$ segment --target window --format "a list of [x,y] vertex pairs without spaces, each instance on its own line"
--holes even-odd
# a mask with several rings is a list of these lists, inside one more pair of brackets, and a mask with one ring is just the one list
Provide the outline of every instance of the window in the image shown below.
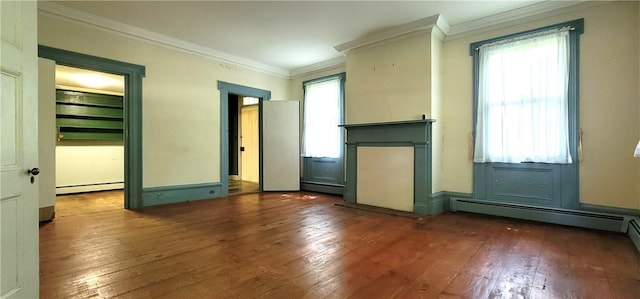
[[304,109],[303,156],[308,157],[336,158],[340,158],[342,154],[342,129],[337,126],[343,123],[342,110],[344,73],[311,81],[304,82]]
[[570,96],[576,93],[571,90],[570,77],[572,67],[571,47],[570,34],[574,27],[568,26],[547,28],[509,38],[505,38],[472,45],[477,54],[473,56],[477,59],[476,115],[474,162],[479,163],[495,162],[508,163],[532,162],[565,164],[572,163],[575,158],[571,156],[570,143],[571,122],[569,119],[571,102]]

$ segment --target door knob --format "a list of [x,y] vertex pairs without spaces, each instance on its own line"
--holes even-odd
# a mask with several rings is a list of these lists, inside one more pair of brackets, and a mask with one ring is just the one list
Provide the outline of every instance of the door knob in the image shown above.
[[33,176],[37,176],[38,175],[40,171],[39,168],[36,167],[28,170],[27,169],[27,173]]

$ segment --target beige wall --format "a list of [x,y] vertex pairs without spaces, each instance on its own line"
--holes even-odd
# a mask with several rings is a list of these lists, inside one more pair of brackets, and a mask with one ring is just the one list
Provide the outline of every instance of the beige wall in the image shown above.
[[146,76],[143,81],[143,187],[149,187],[203,183],[220,181],[220,120],[218,80],[262,89],[271,90],[273,100],[289,99],[289,80],[196,55],[102,30],[84,24],[74,23],[39,13],[38,20],[38,30],[39,44],[146,66]]
[[562,15],[549,18],[541,18],[533,22],[511,26],[506,24],[501,29],[458,39],[450,40],[444,43],[443,78],[444,167],[442,181],[444,190],[458,192],[472,192],[472,164],[469,157],[469,134],[472,128],[472,60],[469,54],[469,43],[580,18],[585,18],[585,32],[580,38],[580,125],[584,131],[583,148],[584,160],[580,165],[580,199],[582,203],[634,209],[640,208],[640,159],[632,158],[632,151],[640,135],[639,78],[639,47],[638,4],[634,2],[614,2],[582,9]]
[[443,100],[442,93],[442,87],[443,83],[442,78],[442,52],[443,42],[439,34],[431,34],[431,65],[430,69],[431,87],[431,99],[430,104],[431,118],[437,120],[432,125],[432,193],[443,191],[442,183],[443,169],[443,140],[443,127],[445,123],[441,121],[443,116],[442,113]]
[[351,124],[381,122],[415,120],[421,119],[422,114],[431,116],[430,105],[431,94],[430,77],[430,52],[431,36],[427,33],[424,33],[397,41],[356,50],[347,54],[346,111],[346,123]]

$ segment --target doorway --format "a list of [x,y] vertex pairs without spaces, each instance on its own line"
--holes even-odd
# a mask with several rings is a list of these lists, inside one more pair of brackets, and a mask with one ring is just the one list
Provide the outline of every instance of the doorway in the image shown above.
[[125,91],[124,76],[59,65],[55,65],[55,112],[56,135],[55,154],[55,210],[58,217],[89,213],[124,208],[124,139],[123,128],[124,116],[123,109],[124,105],[123,98]]
[[89,55],[38,45],[38,57],[54,60],[55,64],[123,76],[125,88],[123,92],[123,122],[122,126],[123,136],[124,166],[124,199],[123,206],[127,209],[143,207],[142,198],[142,79],[145,74],[145,67],[137,65]]
[[[244,118],[248,118],[249,113],[253,113],[257,114],[256,121],[254,127],[257,132],[257,146],[252,146],[257,152],[257,185],[257,189],[254,183],[251,192],[259,192],[263,190],[262,173],[263,162],[262,159],[262,131],[260,125],[260,121],[262,117],[262,110],[261,108],[263,101],[268,101],[271,97],[270,91],[219,81],[218,82],[218,88],[220,92],[221,134],[221,145],[220,143],[221,162],[220,160],[222,190],[227,192],[225,196],[231,194],[238,194],[238,189],[243,189],[234,180],[240,177],[242,170],[242,162],[241,153],[250,158],[251,154],[245,154],[247,147],[242,152],[240,135],[242,134],[241,128],[242,116],[242,98],[253,98],[256,103],[246,106],[254,106],[254,112],[247,112]],[[251,143],[248,139],[244,141]],[[250,170],[255,171],[253,167]],[[246,177],[251,174],[245,174]],[[244,162],[250,164],[252,162]]]
[[260,157],[259,153],[260,145],[260,141],[259,134],[260,130],[259,117],[259,98],[243,96],[236,94],[229,94],[229,115],[228,119],[229,137],[229,150],[229,182],[228,195],[260,192],[260,177],[259,173]]

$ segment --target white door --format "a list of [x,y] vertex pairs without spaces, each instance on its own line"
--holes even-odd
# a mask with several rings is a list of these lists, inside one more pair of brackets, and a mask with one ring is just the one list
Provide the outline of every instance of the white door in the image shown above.
[[32,184],[27,169],[37,168],[37,92],[38,88],[37,75],[37,1],[0,1],[1,25],[0,70],[1,75],[0,87],[1,99],[0,114],[1,118],[0,143],[1,178],[0,183],[0,298],[37,298],[39,294],[38,237],[38,185],[36,179]]
[[241,146],[243,150],[240,153],[241,161],[240,170],[240,176],[243,181],[259,182],[259,144],[258,105],[251,105],[241,107]]
[[262,158],[263,168],[263,191],[299,191],[300,181],[299,115],[299,101],[263,101],[262,109],[263,147],[263,154]]
[[38,83],[39,87],[38,94],[38,165],[41,171],[38,176],[39,192],[39,209],[40,207],[39,220],[42,221],[51,220],[54,215],[54,211],[56,196],[55,167],[56,147],[57,132],[56,127],[56,110],[55,61],[38,57]]

